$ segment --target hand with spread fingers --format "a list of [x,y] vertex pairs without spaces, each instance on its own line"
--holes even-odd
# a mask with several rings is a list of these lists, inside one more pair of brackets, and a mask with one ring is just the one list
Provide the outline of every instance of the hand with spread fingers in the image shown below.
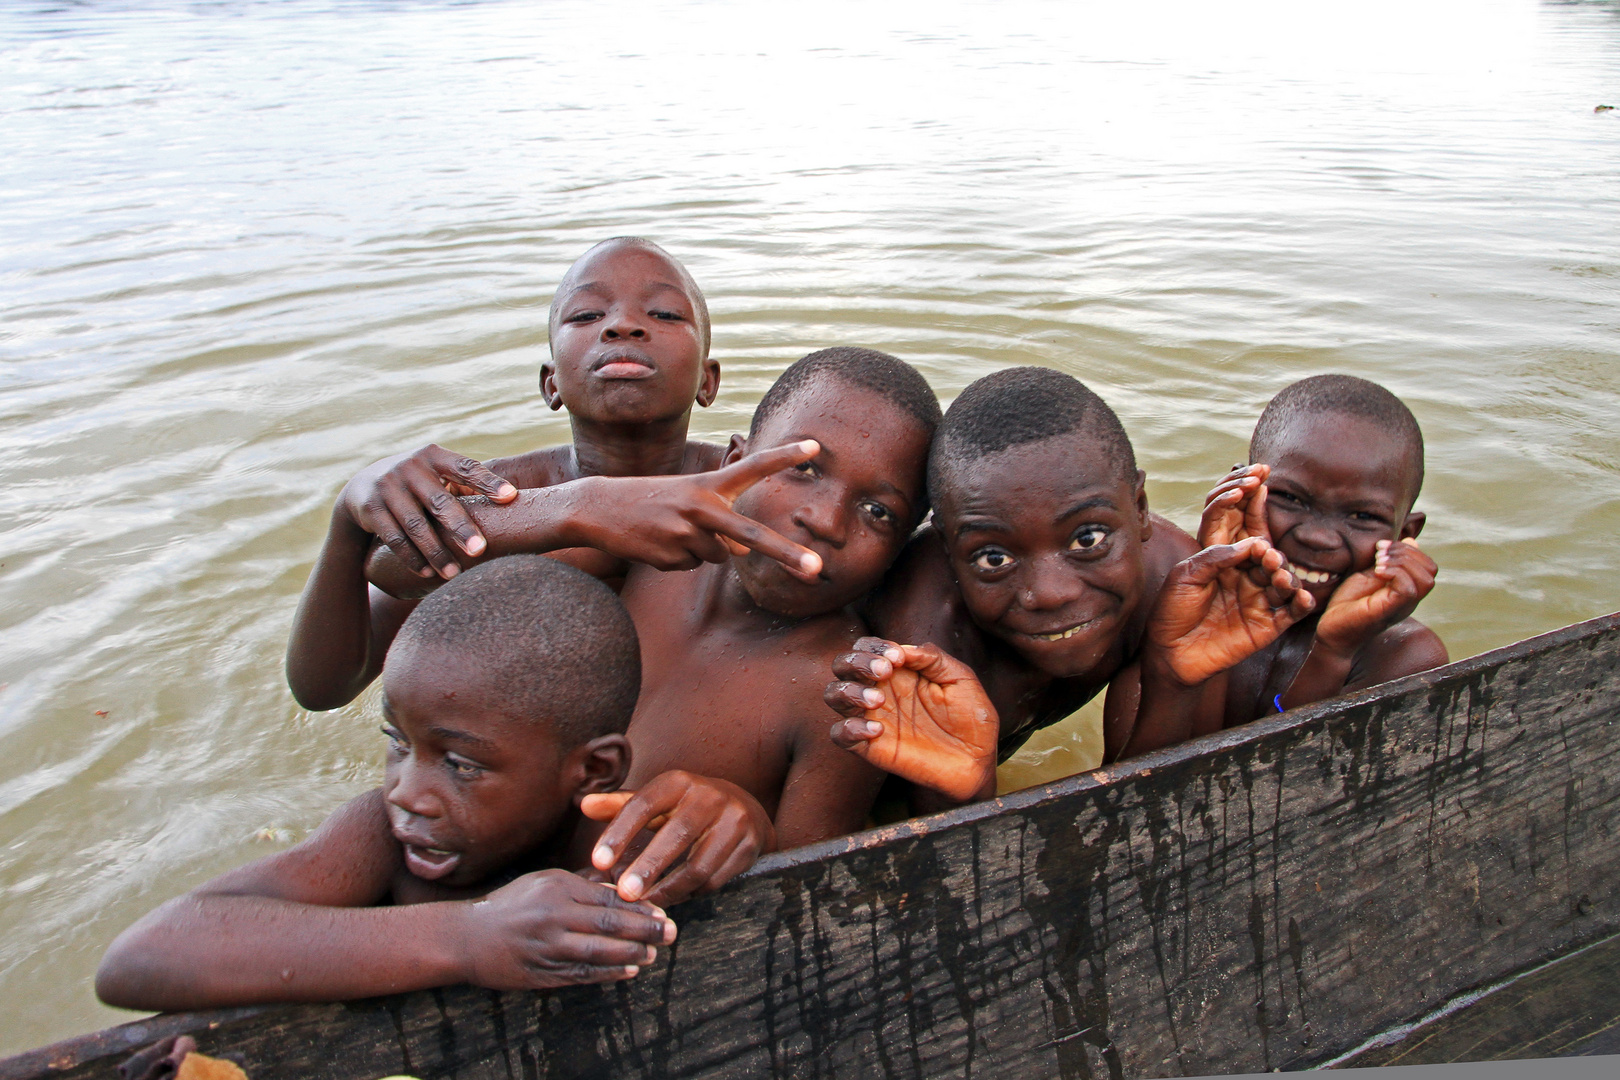
[[1433,589],[1438,569],[1434,560],[1421,550],[1415,539],[1377,541],[1374,567],[1349,576],[1334,590],[1316,625],[1316,642],[1341,654],[1352,655],[1365,643],[1411,615],[1420,601]]
[[1271,541],[1265,508],[1268,491],[1266,483],[1271,468],[1266,464],[1236,465],[1207,495],[1197,535],[1200,547],[1235,544],[1253,535]]
[[993,795],[1000,717],[971,669],[934,645],[903,645],[870,636],[856,642],[855,651],[835,658],[832,671],[838,680],[829,684],[823,698],[834,711],[847,718],[834,725],[830,734],[834,743],[857,754],[879,768],[962,803]]
[[476,557],[485,550],[486,540],[457,496],[481,496],[496,504],[508,504],[518,496],[518,489],[473,459],[431,444],[415,451],[380,460],[360,471],[345,485],[337,503],[358,528],[377,537],[411,571],[423,577],[449,578],[464,568],[459,554]]
[[1273,642],[1283,631],[1309,614],[1315,602],[1284,567],[1285,558],[1262,537],[1249,537],[1234,544],[1208,547],[1174,567],[1167,576],[1149,620],[1147,636],[1158,661],[1184,686],[1198,686]]
[[610,822],[592,852],[592,865],[616,883],[617,894],[622,900],[668,905],[717,889],[750,867],[760,855],[775,849],[776,838],[772,820],[755,798],[729,782],[676,770],[659,774],[639,790],[586,795],[581,804],[582,813],[593,820]]

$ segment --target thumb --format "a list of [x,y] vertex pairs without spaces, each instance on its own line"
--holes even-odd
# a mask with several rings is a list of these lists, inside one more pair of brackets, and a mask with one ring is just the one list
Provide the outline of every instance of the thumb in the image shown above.
[[592,820],[606,822],[612,820],[634,795],[634,791],[619,790],[612,792],[587,794],[581,800],[580,809],[583,815]]

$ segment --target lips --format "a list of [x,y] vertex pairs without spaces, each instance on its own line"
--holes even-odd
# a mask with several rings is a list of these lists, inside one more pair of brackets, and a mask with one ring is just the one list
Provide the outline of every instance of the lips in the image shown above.
[[598,359],[592,364],[591,371],[602,378],[610,380],[630,380],[647,378],[655,374],[655,368],[650,359],[634,351],[617,350]]
[[1032,632],[1016,631],[1019,637],[1044,642],[1054,642],[1066,640],[1094,628],[1100,620],[1092,619],[1063,628],[1047,632]]
[[415,842],[416,838],[407,839],[396,835],[396,839],[400,840],[407,869],[413,875],[424,880],[438,880],[452,873],[462,860],[462,853],[450,849],[435,847],[425,843]]
[[1335,581],[1341,575],[1325,571],[1313,570],[1296,564],[1291,561],[1285,561],[1285,569],[1305,585],[1310,586],[1324,585]]

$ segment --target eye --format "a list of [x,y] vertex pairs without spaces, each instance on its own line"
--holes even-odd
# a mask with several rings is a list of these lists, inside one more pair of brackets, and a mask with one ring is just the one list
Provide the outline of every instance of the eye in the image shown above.
[[1292,508],[1302,507],[1304,503],[1302,499],[1291,493],[1273,488],[1268,491],[1268,500]]
[[403,754],[408,748],[408,744],[401,732],[387,725],[383,725],[380,730],[388,740],[388,754]]
[[457,779],[468,780],[475,779],[485,771],[484,767],[453,754],[447,754],[444,760]]
[[1357,511],[1350,514],[1350,518],[1353,524],[1363,527],[1386,527],[1389,521],[1374,512],[1364,511]]
[[1110,534],[1110,530],[1098,525],[1088,525],[1081,528],[1070,541],[1069,550],[1086,551],[1094,550],[1104,542]]
[[587,323],[593,321],[602,317],[602,312],[591,310],[587,310],[567,316],[562,320],[564,323],[573,324]]
[[1004,570],[1012,565],[1013,559],[1010,554],[998,548],[986,548],[974,554],[971,559],[972,565],[981,571],[993,573]]
[[794,471],[803,475],[811,477],[818,477],[822,474],[820,470],[813,460],[798,463],[793,468]]
[[657,310],[648,313],[655,319],[666,321],[685,321],[685,316],[677,312]]
[[894,512],[882,504],[872,500],[867,500],[861,504],[861,508],[881,524],[888,525],[898,524],[898,517]]

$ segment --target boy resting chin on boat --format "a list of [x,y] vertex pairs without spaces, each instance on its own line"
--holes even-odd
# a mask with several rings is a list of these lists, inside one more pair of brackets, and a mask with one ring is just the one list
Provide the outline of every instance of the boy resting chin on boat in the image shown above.
[[[97,993],[108,1005],[173,1010],[261,1003],[342,1000],[466,982],[497,989],[542,988],[631,978],[675,937],[675,926],[652,901],[626,902],[611,888],[568,872],[587,863],[578,831],[584,806],[619,787],[631,765],[625,731],[638,694],[640,662],[635,628],[612,590],[570,566],[538,556],[517,556],[464,572],[416,608],[395,639],[384,670],[384,731],[389,740],[385,784],[340,808],[303,843],[230,872],[152,911],[112,943],[97,973]],[[682,821],[716,869],[704,885],[717,886],[772,843],[769,821],[725,783],[687,777],[684,787],[704,786],[710,819]]]

